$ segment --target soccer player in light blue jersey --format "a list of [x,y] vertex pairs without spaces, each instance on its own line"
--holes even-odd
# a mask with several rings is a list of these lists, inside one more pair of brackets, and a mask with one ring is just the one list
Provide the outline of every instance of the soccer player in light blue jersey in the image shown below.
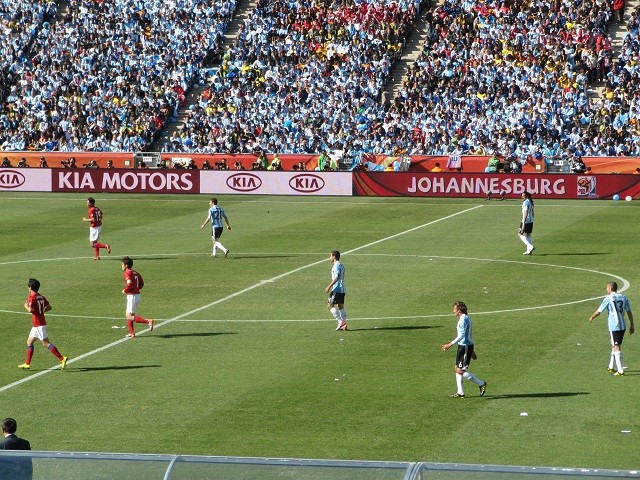
[[457,336],[450,342],[441,345],[441,350],[446,351],[456,344],[458,345],[455,365],[457,392],[450,397],[455,398],[465,398],[463,387],[463,380],[467,379],[477,384],[480,390],[480,396],[484,396],[486,391],[487,383],[468,371],[468,367],[471,360],[477,358],[474,352],[474,345],[472,333],[472,322],[467,313],[467,307],[465,303],[461,301],[456,301],[453,305],[453,313],[458,317],[457,330]]
[[340,260],[340,251],[332,251],[330,255],[330,259],[332,263],[331,274],[331,281],[324,291],[329,294],[328,301],[328,308],[338,323],[336,330],[348,330],[346,320],[346,311],[344,305],[344,301],[346,293],[345,282],[345,270],[344,266]]
[[525,190],[522,194],[523,203],[522,206],[522,217],[518,231],[518,235],[521,240],[526,246],[525,255],[531,255],[535,248],[532,243],[532,235],[534,220],[534,203],[531,194]]
[[210,207],[205,221],[201,226],[202,230],[210,220],[211,221],[212,231],[212,236],[213,248],[211,256],[216,257],[217,249],[220,248],[224,254],[225,259],[229,253],[229,249],[225,248],[219,241],[220,238],[224,230],[223,223],[223,218],[228,230],[231,230],[231,226],[224,210],[216,204],[219,203],[215,197],[210,200]]
[[[633,315],[628,298],[624,295],[617,292],[618,287],[617,282],[614,281],[607,284],[606,289],[607,293],[598,309],[593,313],[589,319],[590,323],[606,309],[608,313],[608,327],[612,349],[609,362],[608,371],[616,376],[624,375],[624,370],[622,364],[622,356],[621,346],[626,328],[625,312],[627,314],[629,325],[629,333],[633,335],[634,331]],[[616,368],[614,370],[614,363]]]

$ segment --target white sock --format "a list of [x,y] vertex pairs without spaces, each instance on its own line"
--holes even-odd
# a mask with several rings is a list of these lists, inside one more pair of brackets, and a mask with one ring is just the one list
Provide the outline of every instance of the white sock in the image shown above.
[[220,248],[225,254],[227,251],[227,250],[220,242],[216,241],[214,245],[214,250],[216,246],[217,247]]
[[463,376],[457,373],[456,374],[456,379],[457,389],[457,393],[461,395],[464,395],[463,386]]
[[339,311],[336,307],[332,307],[330,310],[331,313],[338,322],[340,323],[341,321],[339,313]]
[[528,244],[528,248],[533,249],[534,247],[532,243],[532,239],[531,235],[528,235],[526,238]]
[[528,241],[526,236],[522,235],[519,235],[519,237],[523,243],[527,246],[527,249],[529,249],[531,245]]
[[339,310],[340,320],[344,322],[346,322],[346,310],[344,308]]
[[612,351],[610,356],[609,369],[613,369],[614,367],[615,358],[614,357],[614,352]]
[[479,379],[473,374],[470,372],[466,371],[463,375],[464,378],[469,380],[475,383],[479,386],[483,385],[484,383],[485,382]]
[[621,352],[617,351],[613,353],[618,372],[622,373],[623,371],[621,359]]

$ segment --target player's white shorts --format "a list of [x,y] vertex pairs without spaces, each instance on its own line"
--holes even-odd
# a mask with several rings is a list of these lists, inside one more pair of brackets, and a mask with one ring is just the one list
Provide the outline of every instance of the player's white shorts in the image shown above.
[[102,226],[98,226],[100,227],[90,227],[89,232],[89,237],[91,242],[97,241],[102,230]]
[[48,338],[47,332],[46,330],[46,326],[41,326],[37,327],[32,327],[31,332],[30,330],[29,338],[36,338],[42,341],[43,340]]
[[127,294],[127,298],[126,313],[135,314],[138,305],[140,301],[140,294]]

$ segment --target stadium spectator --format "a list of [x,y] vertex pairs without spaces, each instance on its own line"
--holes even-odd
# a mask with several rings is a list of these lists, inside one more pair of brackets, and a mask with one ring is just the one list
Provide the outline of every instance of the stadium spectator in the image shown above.
[[[32,459],[27,457],[6,457],[4,456],[0,458],[0,478],[15,480],[32,480],[33,472]],[[0,450],[31,450],[30,442],[16,435],[17,427],[17,422],[12,418],[6,418],[2,420],[2,432],[4,437],[0,442]]]

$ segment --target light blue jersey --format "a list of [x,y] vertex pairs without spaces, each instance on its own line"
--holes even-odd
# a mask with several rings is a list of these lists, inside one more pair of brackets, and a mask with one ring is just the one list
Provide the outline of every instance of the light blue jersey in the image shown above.
[[333,280],[337,278],[337,280],[333,286],[331,291],[337,293],[346,293],[345,282],[345,269],[343,265],[340,261],[336,261],[333,265],[331,271],[331,279]]
[[609,331],[621,331],[626,330],[625,312],[631,312],[630,304],[627,297],[624,295],[616,292],[612,292],[604,298],[598,310],[600,314],[606,309],[608,312],[608,325]]
[[464,346],[468,346],[473,345],[472,328],[472,322],[470,318],[467,314],[462,314],[459,318],[457,325],[457,337],[450,343],[454,344],[458,344]]
[[534,206],[530,199],[526,198],[523,202],[522,206],[522,210],[524,221],[523,223],[534,223]]
[[218,228],[223,227],[222,218],[227,219],[228,220],[224,211],[220,206],[214,205],[209,210],[209,216],[211,220],[211,224],[212,228]]

